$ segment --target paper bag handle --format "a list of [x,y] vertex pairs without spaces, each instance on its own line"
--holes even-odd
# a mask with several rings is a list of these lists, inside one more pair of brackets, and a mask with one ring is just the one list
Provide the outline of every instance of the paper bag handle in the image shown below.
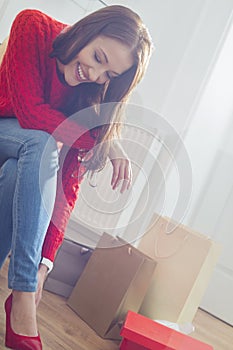
[[[172,241],[178,236],[172,233],[173,232],[167,233],[166,232],[167,223],[160,223],[161,230],[159,230],[159,235],[158,233],[155,237],[154,252],[155,257],[165,259],[165,258],[169,258],[177,254],[177,253],[185,244],[189,236],[189,233],[186,233],[179,241],[179,245],[178,243],[175,247],[172,245]],[[165,249],[167,253],[161,253],[162,247],[162,245],[165,241],[166,245],[165,243]],[[169,244],[166,243],[170,242],[169,243]]]

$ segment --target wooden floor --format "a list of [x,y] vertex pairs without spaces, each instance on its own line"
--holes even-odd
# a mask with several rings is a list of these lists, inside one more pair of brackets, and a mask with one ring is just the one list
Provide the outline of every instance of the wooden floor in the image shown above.
[[[119,349],[119,343],[113,341],[105,340],[97,336],[95,332],[86,325],[66,304],[65,299],[51,293],[44,291],[44,295],[38,310],[38,322],[44,350],[112,350]],[[195,327],[195,332],[190,336],[203,341],[213,346],[214,350],[233,350],[233,328],[208,314],[202,310],[198,310],[193,323]],[[4,344],[5,316],[3,307],[4,301],[9,293],[7,286],[7,265],[6,263],[0,273],[0,349],[5,349]]]

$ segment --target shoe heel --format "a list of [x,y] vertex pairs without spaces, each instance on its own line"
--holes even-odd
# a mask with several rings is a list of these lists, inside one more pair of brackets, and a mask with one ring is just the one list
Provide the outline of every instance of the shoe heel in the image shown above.
[[5,342],[5,346],[11,349],[16,350],[42,350],[42,345],[41,340],[39,335],[34,337],[20,335],[14,332],[11,327],[10,317],[12,305],[12,299],[13,297],[11,293],[8,298],[7,298],[5,302],[6,324]]

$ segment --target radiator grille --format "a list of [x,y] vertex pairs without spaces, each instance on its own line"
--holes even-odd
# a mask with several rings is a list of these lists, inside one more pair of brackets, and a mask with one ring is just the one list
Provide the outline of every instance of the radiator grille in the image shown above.
[[152,133],[137,126],[125,125],[121,142],[132,163],[133,183],[130,190],[126,191],[124,194],[120,194],[119,189],[114,191],[111,187],[112,167],[110,160],[104,169],[100,172],[96,174],[91,181],[87,176],[80,187],[79,197],[71,217],[66,234],[73,240],[77,240],[90,245],[90,241],[97,242],[98,238],[104,231],[116,235],[122,235],[128,223],[132,218],[137,206],[142,193],[148,190],[147,186],[148,178],[154,162],[160,152],[162,144],[156,132]]

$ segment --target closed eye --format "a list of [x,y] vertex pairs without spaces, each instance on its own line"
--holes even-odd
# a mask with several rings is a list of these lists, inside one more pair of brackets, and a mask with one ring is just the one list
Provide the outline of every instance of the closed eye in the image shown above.
[[95,52],[94,56],[96,61],[99,63],[101,63],[101,60],[97,53]]
[[107,79],[110,80],[114,77],[110,75],[109,72],[106,72]]

